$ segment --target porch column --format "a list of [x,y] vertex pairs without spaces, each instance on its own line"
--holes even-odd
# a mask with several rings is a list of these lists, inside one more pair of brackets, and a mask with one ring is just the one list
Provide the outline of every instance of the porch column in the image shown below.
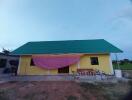
[[77,67],[79,70],[80,66],[80,59],[77,64]]
[[17,71],[17,75],[19,75],[20,71],[20,69],[21,57],[19,57],[19,62]]
[[111,72],[111,74],[114,74],[113,66],[111,56],[110,54],[109,59],[110,66]]

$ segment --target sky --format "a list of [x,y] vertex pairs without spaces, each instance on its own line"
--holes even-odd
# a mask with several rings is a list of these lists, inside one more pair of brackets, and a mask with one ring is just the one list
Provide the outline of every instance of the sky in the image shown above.
[[27,42],[32,41],[41,41],[64,40],[72,40],[95,39],[104,39],[113,44],[125,52],[123,53],[118,55],[120,59],[129,58],[127,59],[132,59],[132,4],[130,0],[0,0],[0,51],[3,48],[11,50],[11,51],[24,44]]

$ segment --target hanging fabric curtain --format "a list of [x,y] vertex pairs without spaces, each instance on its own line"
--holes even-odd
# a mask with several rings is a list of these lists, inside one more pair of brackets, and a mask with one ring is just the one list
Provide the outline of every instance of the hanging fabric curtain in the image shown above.
[[69,66],[69,65],[77,63],[80,59],[81,54],[80,56],[79,54],[77,55],[51,55],[37,56],[32,56],[34,63],[36,66],[47,69],[56,69],[66,67],[64,66]]

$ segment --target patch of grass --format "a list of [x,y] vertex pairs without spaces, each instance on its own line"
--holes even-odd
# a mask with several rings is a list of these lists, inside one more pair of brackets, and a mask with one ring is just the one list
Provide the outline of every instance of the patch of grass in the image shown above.
[[107,97],[107,100],[120,100],[124,97],[124,93],[123,93],[120,91],[115,90],[111,89],[106,89],[103,95],[106,99]]
[[[88,96],[85,94],[89,93],[93,94],[97,99],[98,100],[120,100],[127,94],[125,86],[123,89],[122,85],[123,87],[126,83],[121,82],[116,84],[110,83],[95,83],[97,84],[93,83],[95,84],[87,83],[80,83],[80,86],[83,88],[85,95],[86,98]],[[130,85],[132,85],[132,82],[129,82]]]
[[128,91],[127,89],[129,88],[129,83],[127,87],[126,88],[127,83],[122,81],[117,82],[119,83],[112,85],[114,86],[110,85],[112,86],[107,85],[109,86],[104,86],[104,92],[102,92],[103,94],[107,99],[108,100],[122,100],[122,97],[123,99],[126,95]]
[[67,97],[67,100],[78,100],[76,96],[73,96],[71,95]]
[[[132,63],[125,63],[122,65],[123,64],[118,65],[120,66],[120,69],[125,70],[132,70]],[[113,68],[116,69],[117,69],[117,64],[113,64]]]

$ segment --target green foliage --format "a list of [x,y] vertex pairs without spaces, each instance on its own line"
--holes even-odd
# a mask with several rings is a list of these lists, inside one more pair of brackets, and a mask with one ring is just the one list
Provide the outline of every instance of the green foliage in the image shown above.
[[[125,70],[132,70],[132,63],[126,63],[122,64],[119,64],[120,69]],[[117,65],[115,64],[113,64],[113,68],[116,69],[117,69]]]

